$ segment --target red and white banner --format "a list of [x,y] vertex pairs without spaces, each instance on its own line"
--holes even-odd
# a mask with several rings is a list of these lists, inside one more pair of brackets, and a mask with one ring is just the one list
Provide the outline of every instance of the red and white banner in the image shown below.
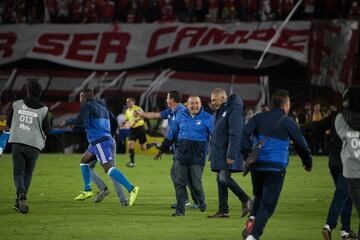
[[[230,49],[244,49],[258,51],[263,51],[269,41],[275,34],[281,22],[255,22],[253,23],[209,24],[186,24],[178,23],[156,24],[127,24],[116,26],[104,24],[56,25],[52,24],[32,25],[0,25],[0,65],[10,63],[25,58],[45,60],[72,67],[95,70],[121,70],[140,66],[169,58],[192,54]],[[311,22],[291,22],[285,27],[268,52],[294,59],[303,63],[307,62],[307,51]]]
[[340,93],[344,91],[346,87],[356,84],[354,76],[354,69],[359,55],[358,51],[359,41],[359,21],[343,20],[333,20],[331,21],[314,21],[311,42],[310,57],[311,81],[312,85],[327,86]]

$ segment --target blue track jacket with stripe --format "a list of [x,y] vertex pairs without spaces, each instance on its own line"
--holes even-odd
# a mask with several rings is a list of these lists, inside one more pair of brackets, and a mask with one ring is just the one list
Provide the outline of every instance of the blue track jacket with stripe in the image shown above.
[[212,126],[213,116],[201,109],[200,111],[196,116],[192,117],[188,109],[186,109],[178,115],[172,123],[168,134],[167,139],[173,142],[174,140],[177,141],[177,146],[175,150],[174,159],[181,162],[183,164],[189,164],[187,165],[196,164],[205,165],[205,161],[208,150],[208,143],[212,130]]
[[87,135],[88,141],[90,144],[94,145],[98,143],[103,141],[112,139],[111,131],[110,118],[110,114],[102,101],[91,99],[81,105],[80,112],[77,118],[67,120],[64,125],[82,125],[84,128]]
[[[288,158],[290,140],[292,140],[296,151],[305,166],[312,167],[312,159],[311,152],[298,126],[292,119],[285,117],[274,130],[262,148],[255,164],[254,171],[285,171],[288,164],[289,156]],[[244,128],[242,143],[242,152],[244,156],[244,159],[246,159],[253,146],[265,138],[271,130],[274,124],[285,114],[283,110],[279,108],[275,108],[270,111],[257,114],[251,118]]]

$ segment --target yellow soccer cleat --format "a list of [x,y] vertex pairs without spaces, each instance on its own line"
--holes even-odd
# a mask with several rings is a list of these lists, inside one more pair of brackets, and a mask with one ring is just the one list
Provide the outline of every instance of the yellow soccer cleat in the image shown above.
[[129,206],[132,206],[134,203],[138,195],[140,188],[136,186],[135,186],[131,192],[130,191],[130,195]]
[[82,191],[84,192],[80,192],[82,193],[76,197],[75,196],[75,200],[80,201],[86,200],[87,199],[93,197],[93,192],[91,191]]

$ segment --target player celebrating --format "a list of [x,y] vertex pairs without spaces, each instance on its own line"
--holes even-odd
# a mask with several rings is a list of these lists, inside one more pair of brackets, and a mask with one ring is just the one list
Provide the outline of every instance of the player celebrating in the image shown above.
[[80,163],[81,172],[83,177],[84,185],[84,191],[74,199],[79,200],[83,200],[93,196],[90,183],[90,168],[88,163],[95,155],[96,157],[106,173],[112,178],[124,186],[130,194],[129,206],[133,205],[137,197],[140,188],[130,183],[126,178],[118,169],[114,167],[113,160],[113,151],[112,153],[113,142],[110,130],[109,112],[103,104],[103,103],[97,100],[93,99],[93,92],[90,90],[83,90],[80,94],[80,102],[84,102],[81,106],[79,116],[75,119],[70,119],[63,122],[60,126],[81,125],[84,127],[88,140],[90,144],[86,152],[84,153]]

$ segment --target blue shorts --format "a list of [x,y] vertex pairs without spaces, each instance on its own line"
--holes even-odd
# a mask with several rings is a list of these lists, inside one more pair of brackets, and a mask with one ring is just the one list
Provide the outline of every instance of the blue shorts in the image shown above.
[[105,163],[113,161],[114,157],[113,156],[113,140],[107,140],[102,142],[101,142],[94,145],[89,145],[87,151],[95,155],[100,164],[105,164]]

